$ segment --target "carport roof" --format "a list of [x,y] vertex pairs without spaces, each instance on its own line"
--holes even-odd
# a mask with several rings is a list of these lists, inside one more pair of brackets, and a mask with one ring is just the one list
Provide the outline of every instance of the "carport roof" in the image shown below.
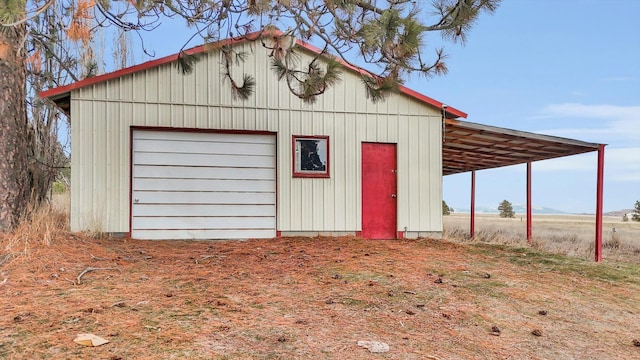
[[599,144],[559,137],[514,130],[446,118],[442,150],[443,164],[443,175],[448,175],[476,170],[495,168],[590,152],[598,150]]

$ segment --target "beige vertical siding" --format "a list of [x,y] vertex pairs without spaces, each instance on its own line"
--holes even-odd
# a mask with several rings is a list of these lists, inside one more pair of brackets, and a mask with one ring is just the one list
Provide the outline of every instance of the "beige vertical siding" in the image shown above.
[[[316,104],[308,105],[289,93],[285,84],[277,82],[264,51],[259,46],[252,51],[245,45],[246,50],[252,54],[242,66],[232,69],[238,82],[245,71],[257,79],[255,94],[245,102],[233,100],[229,86],[220,76],[220,57],[216,52],[202,57],[191,74],[183,76],[174,66],[168,64],[72,91],[72,230],[97,230],[111,232],[129,232],[130,126],[143,126],[231,130],[264,131],[277,133],[278,191],[277,229],[281,231],[351,232],[361,230],[360,152],[362,142],[397,143],[398,169],[398,231],[437,232],[442,230],[441,213],[441,127],[439,110],[403,95],[395,95],[376,105],[366,99],[359,77],[346,71],[340,84],[321,97]],[[330,137],[330,179],[292,178],[291,135],[326,135]]]

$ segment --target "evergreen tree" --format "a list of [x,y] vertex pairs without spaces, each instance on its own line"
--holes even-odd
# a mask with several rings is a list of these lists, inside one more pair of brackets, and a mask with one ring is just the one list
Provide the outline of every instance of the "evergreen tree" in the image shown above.
[[500,217],[503,218],[514,218],[515,216],[512,205],[509,201],[505,200],[504,200],[499,204],[498,209],[500,212]]
[[445,215],[450,215],[452,210],[446,203],[443,199],[442,204],[442,214]]
[[634,212],[632,216],[632,220],[635,221],[640,221],[640,201],[636,201],[635,204]]

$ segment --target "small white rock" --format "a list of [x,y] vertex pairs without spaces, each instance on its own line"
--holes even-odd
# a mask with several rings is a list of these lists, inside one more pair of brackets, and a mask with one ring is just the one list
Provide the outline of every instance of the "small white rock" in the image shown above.
[[357,342],[358,346],[366,348],[372,353],[384,353],[389,351],[390,349],[389,345],[385,343],[376,341],[367,341],[361,340]]

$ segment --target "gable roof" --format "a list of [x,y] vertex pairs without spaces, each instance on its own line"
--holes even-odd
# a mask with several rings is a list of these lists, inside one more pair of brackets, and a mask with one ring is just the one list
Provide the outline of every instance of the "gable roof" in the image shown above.
[[[442,174],[447,175],[476,170],[488,169],[596,151],[601,144],[591,143],[570,139],[527,132],[457,120],[454,118],[466,118],[468,114],[449,106],[446,109],[446,117],[442,148]],[[40,92],[40,97],[52,99],[64,111],[69,112],[71,91],[177,61],[180,54],[174,54],[116,71],[89,78],[67,85]],[[217,46],[248,42],[246,38],[222,40],[213,44],[199,46],[183,51],[188,55],[204,54]],[[421,102],[443,110],[443,103],[404,86],[400,86],[399,92]],[[323,52],[313,45],[296,39],[297,46],[319,56]],[[368,72],[364,69],[356,67],[338,58],[337,59],[347,70],[360,74]],[[249,34],[248,38],[261,36],[260,32]]]
[[[42,98],[48,98],[53,101],[63,110],[68,113],[70,105],[70,95],[71,91],[131,74],[177,61],[180,53],[174,54],[108,73],[99,75],[81,80],[77,82],[43,91],[38,94]],[[196,55],[205,53],[218,46],[243,43],[255,39],[264,34],[264,32],[254,32],[242,38],[221,40],[212,44],[202,45],[183,51],[188,55]],[[418,92],[401,85],[399,89],[399,92],[431,106],[442,109],[445,104]],[[310,52],[317,55],[322,54],[322,50],[304,41],[296,39],[297,46]],[[466,118],[467,114],[451,106],[446,106],[446,114],[448,118]],[[335,59],[348,70],[361,74],[369,72],[365,69],[349,64],[339,58]]]

